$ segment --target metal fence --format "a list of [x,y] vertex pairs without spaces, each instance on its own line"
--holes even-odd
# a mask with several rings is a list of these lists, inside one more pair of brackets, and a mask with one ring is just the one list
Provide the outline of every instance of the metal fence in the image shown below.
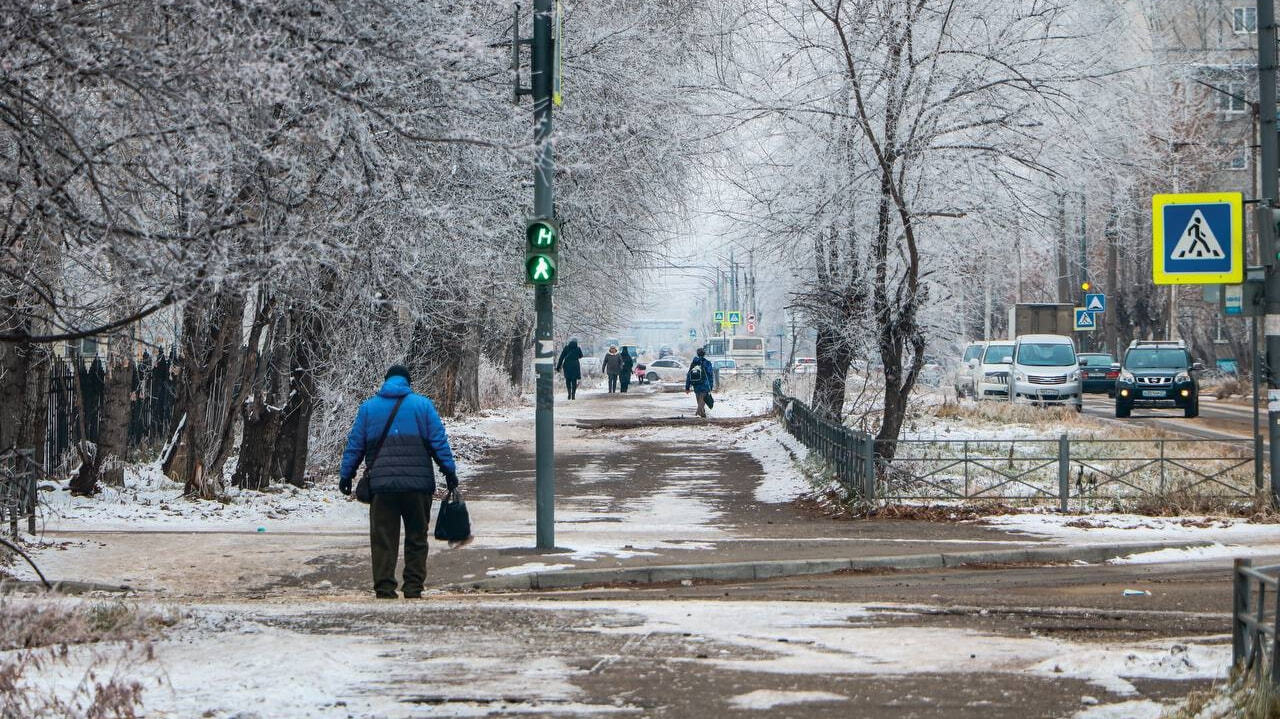
[[1280,684],[1280,643],[1276,642],[1279,614],[1276,609],[1280,601],[1280,565],[1253,567],[1251,559],[1236,559],[1233,573],[1232,666],[1267,677],[1274,684]]
[[[99,357],[88,361],[77,354],[66,358],[54,358],[49,372],[43,464],[44,472],[61,475],[78,461],[74,448],[81,439],[98,441],[101,409],[105,387],[106,371]],[[130,421],[128,439],[131,449],[167,440],[173,427],[176,396],[173,355],[161,352],[155,358],[146,353],[131,365]]]
[[16,539],[19,533],[19,524],[26,519],[28,533],[34,534],[36,530],[37,480],[38,464],[33,460],[33,450],[11,450],[0,453],[0,527],[7,523],[12,537]]
[[921,439],[877,440],[871,435],[819,416],[799,400],[786,395],[778,381],[774,385],[775,406],[791,434],[826,461],[848,494],[859,501],[984,500],[1055,502],[1062,511],[1104,506],[1145,497],[1212,496],[1230,500],[1252,500],[1255,496],[1255,444],[1249,440],[1138,439],[1134,440],[1074,439],[1066,435],[1051,439]]

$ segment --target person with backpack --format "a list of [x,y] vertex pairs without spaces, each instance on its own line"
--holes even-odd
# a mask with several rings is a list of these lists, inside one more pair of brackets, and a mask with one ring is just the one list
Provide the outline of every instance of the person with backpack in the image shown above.
[[617,346],[611,346],[603,360],[602,365],[602,371],[606,373],[608,377],[608,392],[613,393],[617,391],[619,376],[622,364],[622,359]]
[[375,396],[362,403],[350,431],[340,470],[339,491],[350,496],[357,468],[364,461],[365,475],[357,489],[357,498],[370,504],[370,538],[375,596],[379,598],[395,599],[397,584],[395,573],[399,551],[399,531],[403,522],[405,555],[402,590],[406,599],[421,598],[426,577],[427,533],[432,497],[436,487],[433,462],[438,466],[451,492],[458,486],[457,468],[442,420],[430,399],[411,391],[409,370],[400,364],[387,369],[382,387]]
[[706,418],[706,409],[713,400],[709,401],[713,386],[714,368],[710,361],[705,358],[705,348],[699,348],[687,372],[685,387],[686,394],[692,390],[695,394],[697,402],[697,416]]
[[628,346],[623,346],[621,353],[622,356],[619,375],[620,391],[626,393],[633,375],[635,362],[632,353],[632,348]]
[[571,339],[560,354],[556,366],[556,371],[562,371],[566,382],[568,399],[572,400],[576,398],[576,390],[581,377],[581,368],[580,361],[583,355],[576,339]]

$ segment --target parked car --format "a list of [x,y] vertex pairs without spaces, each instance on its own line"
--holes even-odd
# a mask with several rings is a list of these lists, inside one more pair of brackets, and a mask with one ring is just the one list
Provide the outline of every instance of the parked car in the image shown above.
[[1010,369],[1013,360],[1014,342],[984,342],[980,358],[971,361],[971,385],[975,399],[1007,398],[1008,392]]
[[647,365],[644,377],[648,382],[674,382],[683,383],[688,369],[680,358],[672,356],[652,361]]
[[1115,382],[1119,375],[1119,367],[1112,356],[1107,353],[1079,353],[1077,357],[1081,374],[1082,388],[1084,393],[1104,393],[1110,396],[1114,396]]
[[817,359],[812,357],[796,357],[791,371],[796,374],[811,373],[816,372]]
[[1199,384],[1196,374],[1204,369],[1203,363],[1193,362],[1184,341],[1146,341],[1134,340],[1127,349],[1115,385],[1115,416],[1119,418],[1129,417],[1133,407],[1174,407],[1183,409],[1185,418],[1198,417],[1198,396]]
[[974,362],[979,361],[987,342],[971,342],[966,347],[962,355],[961,366],[956,375],[954,386],[957,396],[962,397],[975,395],[974,372]]
[[670,345],[664,345],[666,344],[660,346],[659,351],[659,358],[665,358],[673,355],[673,351]]
[[1078,413],[1082,410],[1082,400],[1080,372],[1073,341],[1070,337],[1059,335],[1022,335],[1015,341],[1011,369],[1011,382],[1009,386],[1009,400],[1014,403],[1032,403],[1040,405],[1073,405]]
[[733,358],[708,358],[717,374],[720,375],[732,375],[738,373],[737,362]]

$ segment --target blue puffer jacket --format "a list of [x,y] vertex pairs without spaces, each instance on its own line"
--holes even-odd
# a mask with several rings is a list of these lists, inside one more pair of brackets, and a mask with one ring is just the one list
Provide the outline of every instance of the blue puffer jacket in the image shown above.
[[[704,357],[697,356],[693,360],[687,373],[685,387],[686,391],[691,389],[696,392],[703,393],[712,391],[714,379],[714,367],[711,362]],[[693,382],[691,377],[692,369],[697,366],[703,367],[703,378],[701,382]]]
[[373,493],[412,491],[433,493],[436,487],[432,459],[446,477],[456,476],[456,465],[441,418],[430,399],[412,392],[408,380],[395,374],[386,380],[376,396],[362,402],[349,434],[341,468],[341,479],[353,479],[360,463],[377,442],[397,399],[404,398],[370,473],[370,488]]

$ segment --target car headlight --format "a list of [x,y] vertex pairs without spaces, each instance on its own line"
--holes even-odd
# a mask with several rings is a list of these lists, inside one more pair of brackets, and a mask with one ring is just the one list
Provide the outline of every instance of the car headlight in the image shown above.
[[1021,372],[1014,372],[1014,378],[1016,382],[1026,382],[1026,375]]
[[1184,371],[1177,374],[1173,380],[1177,383],[1182,383],[1189,382],[1191,378],[1190,377],[1189,373]]
[[1133,373],[1126,370],[1121,370],[1119,377],[1120,382],[1133,383],[1135,380]]
[[1078,382],[1081,378],[1081,370],[1076,370],[1071,373],[1070,378],[1070,382]]

